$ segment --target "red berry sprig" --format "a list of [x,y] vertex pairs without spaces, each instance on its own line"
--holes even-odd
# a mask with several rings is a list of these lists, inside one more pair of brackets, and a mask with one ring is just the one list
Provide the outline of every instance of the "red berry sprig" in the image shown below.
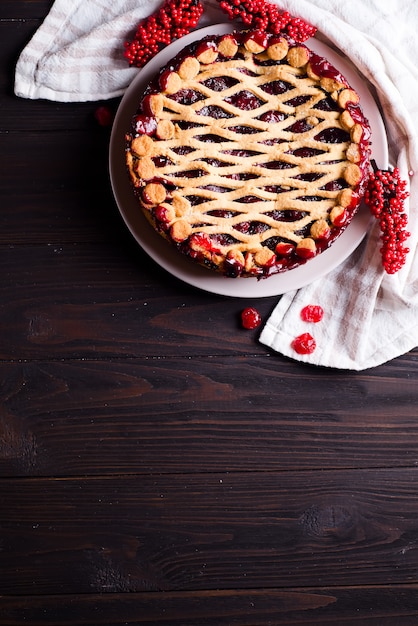
[[406,181],[401,179],[398,167],[392,170],[379,170],[373,162],[374,170],[371,174],[365,194],[365,201],[372,213],[380,221],[382,247],[380,249],[384,269],[389,274],[393,274],[400,270],[405,263],[409,248],[404,245],[410,234],[406,229],[408,222],[408,217],[404,210],[404,201],[410,195],[406,190]]
[[142,67],[165,46],[189,33],[197,24],[203,12],[203,7],[199,0],[166,0],[160,9],[141,22],[138,26],[133,40],[125,42],[124,56],[131,66]]
[[220,5],[223,11],[228,15],[229,19],[234,20],[240,19],[246,25],[255,30],[266,31],[276,35],[281,33],[285,33],[295,41],[301,43],[315,35],[317,29],[299,18],[291,16],[287,11],[281,12],[277,6],[264,0],[221,0]]

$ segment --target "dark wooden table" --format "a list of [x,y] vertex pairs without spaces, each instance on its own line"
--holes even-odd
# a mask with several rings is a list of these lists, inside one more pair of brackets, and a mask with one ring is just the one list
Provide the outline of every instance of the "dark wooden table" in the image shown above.
[[98,126],[93,115],[99,103],[72,104],[19,100],[12,95],[15,60],[50,8],[51,0],[2,0],[0,8],[0,82],[1,218],[0,241],[1,329],[0,368],[0,626],[161,624],[169,626],[366,625],[387,626],[418,625],[418,350],[375,369],[357,373],[311,368],[283,358],[259,344],[256,331],[242,331],[237,320],[243,305],[254,304],[266,319],[278,297],[247,301],[204,293],[181,282],[156,265],[134,241],[120,217],[110,189],[107,167],[109,128]]

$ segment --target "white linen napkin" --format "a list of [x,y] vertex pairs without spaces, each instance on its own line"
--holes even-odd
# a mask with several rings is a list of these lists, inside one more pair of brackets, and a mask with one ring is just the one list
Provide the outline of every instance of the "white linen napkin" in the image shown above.
[[[418,196],[418,41],[415,33],[418,22],[418,3],[414,0],[296,0],[277,1],[280,8],[304,19],[318,28],[318,36],[345,53],[363,75],[375,88],[388,130],[391,163],[398,166],[402,177],[410,181],[410,198],[406,205],[412,234],[408,241],[411,251],[403,268],[393,276],[383,271],[379,250],[379,226],[376,221],[367,238],[349,258],[326,276],[303,288],[283,295],[261,332],[260,341],[283,355],[312,364],[343,369],[361,370],[377,366],[418,346],[418,212],[415,206]],[[163,3],[152,0],[55,0],[50,13],[21,54],[16,67],[15,92],[19,97],[48,99],[56,101],[97,101],[121,95],[139,70],[129,67],[123,57],[123,42],[131,37],[138,23]],[[314,336],[317,346],[312,355],[299,356],[292,347],[293,338],[307,331]],[[197,27],[228,20],[214,0],[203,0],[205,11]],[[324,310],[323,320],[316,324],[308,324],[300,318],[300,310],[307,304],[321,305]]]
[[[122,95],[138,72],[137,68],[129,67],[124,55],[124,41],[132,38],[139,23],[162,5],[162,0],[55,0],[51,10],[18,59],[15,75],[15,95],[32,99],[39,98],[65,102],[105,100]],[[198,24],[198,28],[226,21],[226,16],[214,0],[210,0],[204,4],[205,10]]]

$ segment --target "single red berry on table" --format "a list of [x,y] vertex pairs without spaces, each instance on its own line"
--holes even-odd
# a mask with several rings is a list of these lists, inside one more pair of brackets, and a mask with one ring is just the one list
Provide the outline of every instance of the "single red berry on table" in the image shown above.
[[322,307],[318,305],[313,305],[311,304],[304,307],[301,311],[301,317],[303,321],[317,323],[322,320],[324,313]]
[[98,106],[94,113],[94,116],[99,125],[104,126],[110,126],[113,122],[113,113],[111,109],[107,106]]
[[242,326],[246,329],[254,329],[261,325],[261,316],[259,312],[253,307],[247,307],[241,312],[241,316]]
[[314,338],[308,333],[303,333],[297,337],[293,340],[291,345],[295,352],[301,355],[305,355],[312,354],[316,348],[316,342]]

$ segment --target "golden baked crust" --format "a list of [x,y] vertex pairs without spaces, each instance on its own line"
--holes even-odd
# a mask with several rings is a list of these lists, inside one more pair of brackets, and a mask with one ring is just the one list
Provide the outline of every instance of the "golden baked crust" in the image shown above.
[[364,191],[369,169],[369,128],[360,108],[358,95],[328,62],[308,49],[285,38],[257,33],[236,33],[207,38],[188,47],[161,71],[146,91],[127,137],[126,160],[130,177],[141,207],[151,224],[181,252],[209,268],[233,277],[265,276],[297,267],[330,246],[354,216]]

